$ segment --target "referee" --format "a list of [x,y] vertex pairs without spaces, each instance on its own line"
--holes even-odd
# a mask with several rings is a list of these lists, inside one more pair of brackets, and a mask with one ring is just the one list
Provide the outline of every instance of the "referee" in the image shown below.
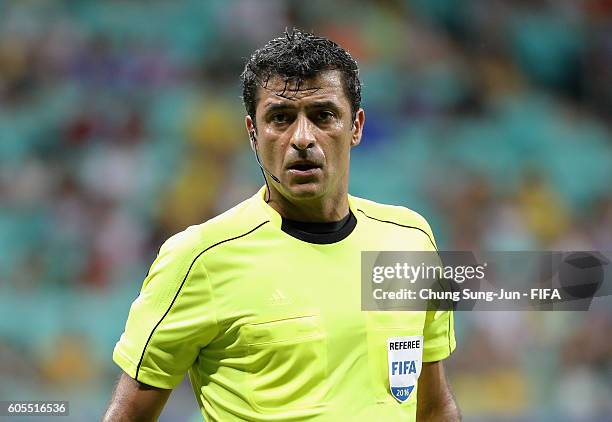
[[328,39],[296,30],[272,40],[249,58],[242,75],[246,130],[267,184],[255,195],[217,217],[179,233],[164,243],[131,309],[124,332],[114,349],[113,360],[124,370],[103,421],[156,421],[171,392],[188,372],[203,418],[208,421],[450,421],[461,420],[445,376],[442,362],[455,348],[452,312],[363,312],[360,308],[360,257],[363,250],[435,250],[434,238],[426,221],[418,214],[406,208],[381,204],[348,195],[350,150],[360,143],[365,119],[357,64],[347,52]]

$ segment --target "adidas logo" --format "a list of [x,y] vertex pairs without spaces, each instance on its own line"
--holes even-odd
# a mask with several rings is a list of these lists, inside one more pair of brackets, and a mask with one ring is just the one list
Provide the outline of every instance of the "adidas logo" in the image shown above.
[[291,301],[281,290],[277,288],[272,294],[269,300],[273,305],[282,305],[290,303]]

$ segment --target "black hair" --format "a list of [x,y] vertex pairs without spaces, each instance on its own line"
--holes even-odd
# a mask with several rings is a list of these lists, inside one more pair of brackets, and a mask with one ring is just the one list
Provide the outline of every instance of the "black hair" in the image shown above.
[[254,121],[257,101],[257,87],[260,86],[265,89],[270,79],[276,76],[284,77],[285,87],[279,95],[288,98],[299,91],[304,80],[315,77],[318,72],[328,70],[337,70],[341,72],[345,94],[350,102],[352,115],[354,119],[361,102],[361,83],[358,76],[358,66],[356,62],[347,51],[329,39],[296,29],[291,31],[285,30],[283,36],[271,40],[263,47],[255,51],[248,60],[241,76],[243,87],[243,101],[247,112]]

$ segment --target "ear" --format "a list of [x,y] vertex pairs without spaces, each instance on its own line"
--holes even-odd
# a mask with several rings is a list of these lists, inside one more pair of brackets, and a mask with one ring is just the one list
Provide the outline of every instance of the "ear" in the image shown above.
[[365,122],[365,111],[361,108],[356,112],[355,119],[353,122],[352,133],[351,143],[351,147],[354,147],[360,144],[361,140],[363,127]]
[[245,118],[245,124],[248,136],[250,141],[251,149],[255,152],[256,148],[255,141],[256,129],[255,124],[253,120],[250,115],[246,115]]

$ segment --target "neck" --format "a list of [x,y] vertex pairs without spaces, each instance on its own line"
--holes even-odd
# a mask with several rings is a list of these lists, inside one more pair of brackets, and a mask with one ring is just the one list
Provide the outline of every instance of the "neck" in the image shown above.
[[342,220],[349,213],[348,196],[348,192],[345,190],[334,195],[321,198],[307,199],[301,199],[287,198],[270,185],[270,199],[267,204],[274,209],[283,217],[290,220],[308,222],[334,222]]

